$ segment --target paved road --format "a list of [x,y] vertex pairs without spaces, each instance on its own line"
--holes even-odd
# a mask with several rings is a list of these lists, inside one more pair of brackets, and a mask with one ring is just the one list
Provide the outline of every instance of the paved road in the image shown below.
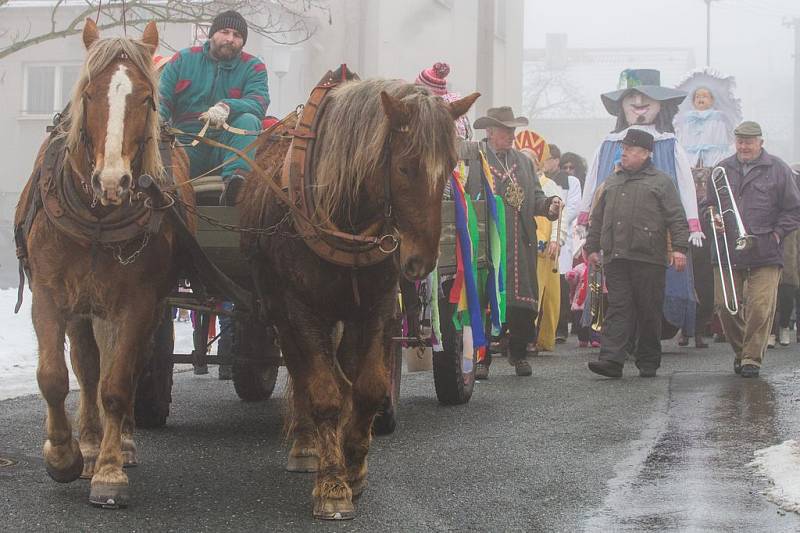
[[173,411],[167,428],[138,434],[140,467],[131,470],[132,504],[127,510],[105,511],[89,507],[87,481],[58,486],[45,475],[41,457],[43,408],[38,396],[0,402],[0,457],[14,459],[18,464],[0,468],[0,531],[56,531],[68,528],[84,531],[221,531],[225,530],[328,531],[576,531],[645,530],[800,531],[800,516],[782,513],[759,493],[767,486],[747,465],[756,449],[798,437],[800,418],[795,412],[800,397],[799,346],[771,351],[762,380],[744,380],[732,374],[730,358],[722,344],[705,351],[690,350],[666,355],[658,379],[639,379],[632,364],[622,380],[610,381],[590,374],[584,365],[593,355],[570,344],[555,354],[534,359],[534,378],[517,378],[504,360],[497,359],[490,380],[478,384],[471,403],[458,407],[442,407],[435,401],[430,373],[405,374],[396,434],[375,439],[370,456],[370,485],[358,504],[356,521],[342,524],[315,523],[310,517],[311,477],[284,472],[286,450],[281,437],[281,398],[250,405],[238,401],[230,383],[185,373],[176,376]]

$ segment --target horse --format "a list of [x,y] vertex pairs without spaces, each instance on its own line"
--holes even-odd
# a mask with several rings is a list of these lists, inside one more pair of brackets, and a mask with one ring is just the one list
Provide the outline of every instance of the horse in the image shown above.
[[[275,191],[281,172],[259,179],[250,174],[241,194],[241,224],[246,227],[271,228],[260,235],[244,234],[241,244],[250,257],[254,285],[263,295],[269,317],[274,323],[291,381],[291,433],[294,438],[287,470],[317,471],[312,496],[315,519],[351,519],[355,514],[353,499],[365,488],[372,423],[387,394],[390,350],[400,274],[412,281],[423,279],[435,267],[438,255],[443,189],[457,161],[454,120],[465,114],[480,94],[476,93],[449,104],[420,87],[399,80],[348,80],[327,93],[315,133],[314,157],[309,171],[313,179],[313,224],[355,235],[366,234],[388,216],[397,235],[396,250],[382,239],[386,259],[356,268],[337,264],[315,252],[300,231],[294,212]],[[291,147],[284,160],[284,173],[291,165]],[[301,136],[293,132],[292,147]]]
[[[164,187],[172,183],[164,168],[167,156],[181,201],[193,205],[192,190],[179,186],[188,180],[188,159],[180,148],[159,152],[158,83],[151,61],[160,39],[155,23],[148,23],[140,40],[117,38],[101,39],[96,24],[88,18],[81,33],[87,54],[67,109],[40,150],[17,207],[14,223],[19,255],[28,273],[32,294],[32,319],[39,346],[37,380],[47,408],[44,459],[47,473],[57,482],[68,483],[80,477],[91,479],[90,503],[112,509],[129,505],[129,482],[123,467],[136,464],[133,409],[137,378],[152,349],[152,336],[164,314],[163,300],[176,285],[180,256],[175,228],[163,215],[162,206],[153,206],[142,192],[136,190],[137,178],[146,173]],[[69,388],[65,354],[65,334],[69,339],[71,362],[80,385],[79,440],[74,437],[64,404]],[[187,213],[186,223],[193,232],[195,220]]]

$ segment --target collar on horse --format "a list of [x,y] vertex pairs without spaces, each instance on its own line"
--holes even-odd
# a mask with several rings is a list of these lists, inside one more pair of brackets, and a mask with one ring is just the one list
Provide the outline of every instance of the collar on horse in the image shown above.
[[[134,194],[128,204],[114,208],[106,214],[98,216],[86,202],[92,196],[91,186],[84,177],[79,175],[81,185],[79,187],[73,177],[73,172],[77,173],[66,154],[64,136],[52,135],[47,147],[36,185],[47,217],[59,230],[85,246],[104,245],[118,245],[143,236],[144,233],[153,234],[158,232],[163,218],[163,210],[154,210],[147,206],[144,197]],[[165,168],[169,165],[170,157],[168,144],[162,148],[162,157],[166,157]],[[135,159],[139,161],[143,146]]]
[[[295,226],[309,247],[321,258],[337,265],[356,268],[374,265],[387,259],[399,247],[399,239],[392,219],[390,174],[386,168],[384,182],[384,205],[383,216],[368,226],[366,230],[358,234],[347,233],[329,225],[320,225],[314,222],[315,203],[313,199],[314,177],[312,173],[316,134],[321,119],[324,114],[325,100],[330,91],[345,81],[358,80],[358,76],[350,71],[346,65],[342,65],[335,71],[329,71],[312,91],[296,127],[290,132],[294,137],[288,154],[289,164],[284,166],[282,180],[284,188],[288,188],[290,201],[289,206]],[[391,135],[386,142],[383,156],[388,164],[388,152],[391,140]]]

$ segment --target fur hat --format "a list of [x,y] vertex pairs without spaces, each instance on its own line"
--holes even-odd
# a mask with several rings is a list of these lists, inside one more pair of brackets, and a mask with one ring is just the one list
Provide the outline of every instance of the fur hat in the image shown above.
[[238,31],[242,36],[243,40],[243,44],[246,44],[248,33],[247,23],[242,15],[235,11],[229,10],[219,14],[214,18],[209,31],[209,38],[211,38],[216,31],[228,28]]
[[422,70],[416,79],[415,83],[426,87],[435,95],[441,96],[447,93],[447,83],[445,79],[450,72],[450,68],[448,64],[443,62],[437,62],[432,67]]

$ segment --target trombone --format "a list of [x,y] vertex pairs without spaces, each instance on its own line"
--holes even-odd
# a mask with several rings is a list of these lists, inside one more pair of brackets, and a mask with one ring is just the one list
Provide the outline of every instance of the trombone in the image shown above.
[[[725,226],[725,215],[732,213],[736,223],[737,237],[735,243],[735,250],[742,251],[751,248],[755,238],[746,232],[741,216],[728,179],[726,170],[720,166],[716,166],[712,171],[711,175],[717,206],[718,214],[711,205],[708,209],[709,216],[714,235],[714,242],[719,265],[719,273],[725,306],[728,312],[732,315],[738,314],[739,306],[727,232]],[[723,249],[725,253],[724,262],[720,251],[719,236],[717,232],[715,221],[716,215],[719,215],[722,228]],[[725,196],[729,204],[727,208],[723,205],[723,196]]]
[[591,267],[591,271],[589,275],[588,286],[591,299],[590,305],[591,325],[591,329],[596,332],[600,332],[602,329],[604,318],[603,291],[603,269],[601,265]]

